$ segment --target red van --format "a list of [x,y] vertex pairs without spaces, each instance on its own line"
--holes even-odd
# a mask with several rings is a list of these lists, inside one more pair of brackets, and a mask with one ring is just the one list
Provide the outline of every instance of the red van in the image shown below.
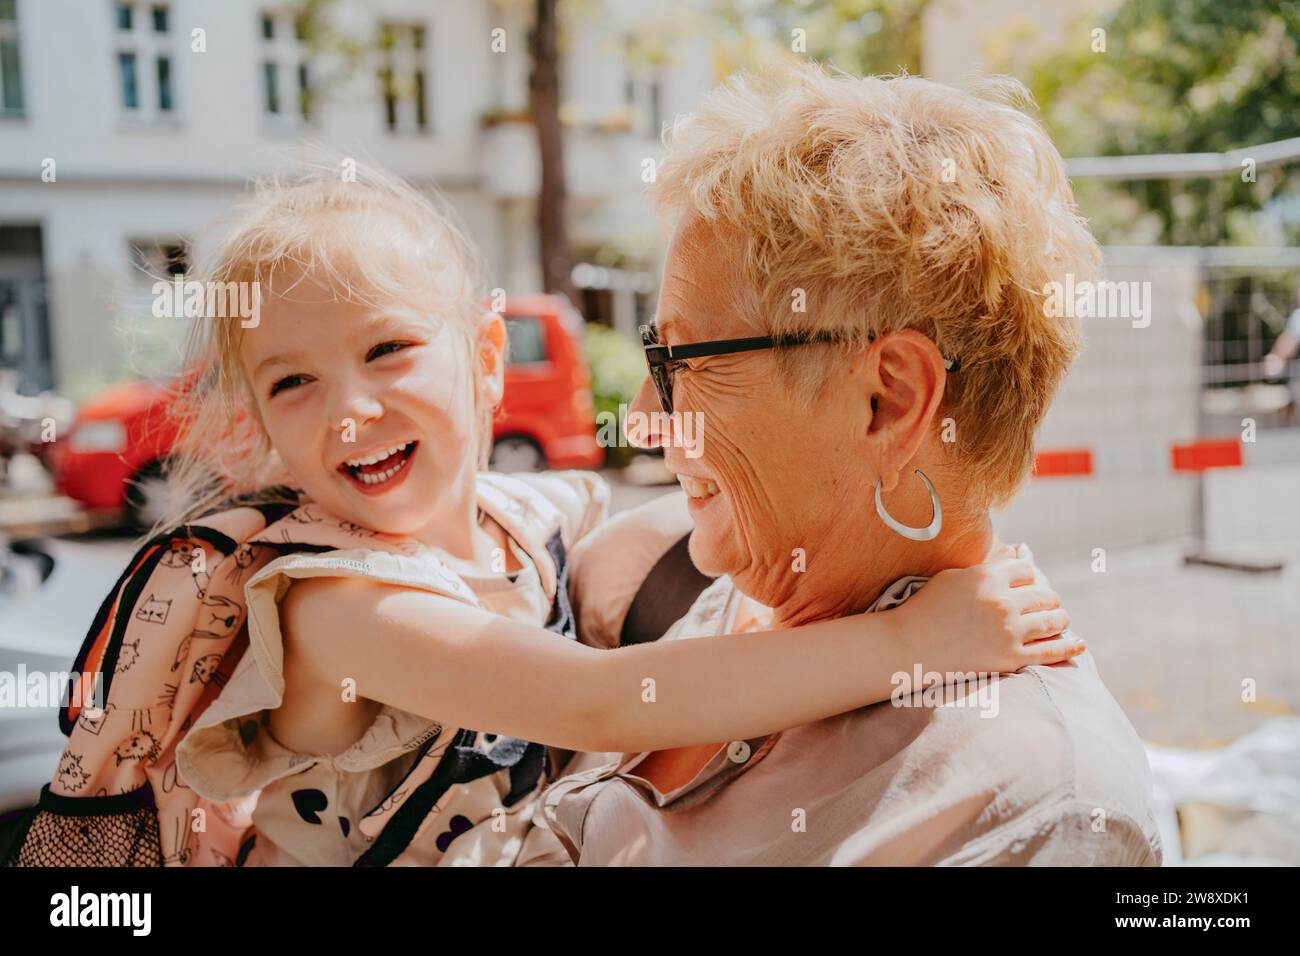
[[509,339],[503,401],[494,424],[493,469],[506,472],[569,468],[596,468],[603,462],[603,451],[597,443],[589,373],[581,348],[582,322],[580,315],[562,299],[544,294],[508,298],[503,312]]
[[178,427],[167,413],[168,383],[142,381],[120,384],[81,404],[67,438],[54,443],[51,458],[57,491],[91,509],[124,509],[126,524],[145,529],[169,512],[167,487],[162,468],[176,440]]
[[[509,346],[503,402],[494,423],[493,469],[505,471],[600,467],[604,453],[597,443],[589,376],[581,348],[581,317],[561,299],[546,294],[507,298],[503,315],[507,325]],[[58,491],[92,509],[124,509],[125,521],[136,527],[148,527],[171,509],[163,469],[177,437],[177,426],[166,413],[167,384],[154,382],[133,382],[116,386],[80,406],[67,440],[55,443],[52,460]]]

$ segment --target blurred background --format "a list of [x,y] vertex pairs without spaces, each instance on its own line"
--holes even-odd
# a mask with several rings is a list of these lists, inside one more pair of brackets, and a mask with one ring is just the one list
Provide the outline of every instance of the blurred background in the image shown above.
[[[1300,361],[1300,3],[1283,0],[1053,0],[500,0],[0,0],[0,672],[65,670],[132,549],[133,531],[164,508],[171,433],[158,400],[177,373],[185,321],[152,314],[156,277],[184,277],[211,224],[259,177],[309,155],[378,164],[448,197],[483,254],[487,289],[509,320],[512,358],[493,460],[499,469],[603,468],[621,509],[672,489],[658,459],[634,453],[609,425],[645,375],[636,328],[653,314],[666,240],[643,191],[665,127],[730,73],[790,59],[822,59],[859,74],[906,71],[953,83],[976,71],[1010,73],[1025,82],[1067,162],[1081,208],[1105,246],[1109,278],[1149,284],[1150,320],[1084,319],[1088,345],[1040,432],[1038,468],[1021,495],[995,522],[1004,539],[1028,541],[1092,647],[1104,678],[1149,746],[1173,862],[1300,862]],[[52,709],[0,707],[0,810],[30,802],[62,749]]]

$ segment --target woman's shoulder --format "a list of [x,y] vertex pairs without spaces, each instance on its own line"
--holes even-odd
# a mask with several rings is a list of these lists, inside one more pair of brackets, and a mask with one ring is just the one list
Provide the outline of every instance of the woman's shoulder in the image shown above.
[[[598,648],[618,646],[628,612],[653,568],[691,532],[692,524],[684,494],[672,492],[614,516],[582,541],[573,550],[570,586],[582,641]],[[730,583],[718,584],[709,588],[715,595],[730,592]]]

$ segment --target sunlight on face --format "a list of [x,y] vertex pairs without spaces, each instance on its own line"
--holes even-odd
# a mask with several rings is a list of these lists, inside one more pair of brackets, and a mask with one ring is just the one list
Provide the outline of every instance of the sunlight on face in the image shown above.
[[263,307],[261,325],[244,333],[239,355],[269,439],[298,486],[332,515],[382,533],[427,536],[443,507],[472,498],[477,459],[478,427],[470,346],[453,324],[393,302],[379,307],[341,299],[308,277],[286,283],[283,295],[273,292]]
[[[834,374],[827,388],[831,398],[819,404],[814,414],[782,384],[773,353],[761,351],[688,360],[674,381],[674,411],[703,416],[701,455],[690,458],[670,433],[657,435],[668,469],[678,475],[686,491],[694,525],[689,551],[696,566],[710,574],[729,574],[745,592],[771,605],[782,601],[794,578],[788,572],[792,549],[824,546],[841,520],[843,507],[863,501],[868,493],[859,419],[869,397],[854,391],[845,371]],[[658,312],[662,336],[669,345],[751,336],[762,332],[744,318],[733,268],[708,228],[679,230],[668,251]],[[653,388],[644,384],[632,407],[647,414],[660,409]],[[827,354],[809,350],[807,361],[826,361]]]

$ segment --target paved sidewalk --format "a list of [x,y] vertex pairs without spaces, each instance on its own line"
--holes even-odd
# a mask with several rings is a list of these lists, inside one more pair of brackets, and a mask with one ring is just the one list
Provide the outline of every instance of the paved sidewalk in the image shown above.
[[[1089,561],[1044,562],[1043,569],[1071,612],[1074,629],[1086,638],[1103,678],[1145,741],[1153,745],[1203,748],[1223,746],[1274,715],[1300,714],[1300,543],[1270,545],[1270,552],[1288,561],[1281,574],[1254,574],[1182,564],[1186,546],[1172,544],[1125,552],[1111,552],[1105,573],[1093,573]],[[1254,680],[1254,702],[1243,701],[1243,681]]]

